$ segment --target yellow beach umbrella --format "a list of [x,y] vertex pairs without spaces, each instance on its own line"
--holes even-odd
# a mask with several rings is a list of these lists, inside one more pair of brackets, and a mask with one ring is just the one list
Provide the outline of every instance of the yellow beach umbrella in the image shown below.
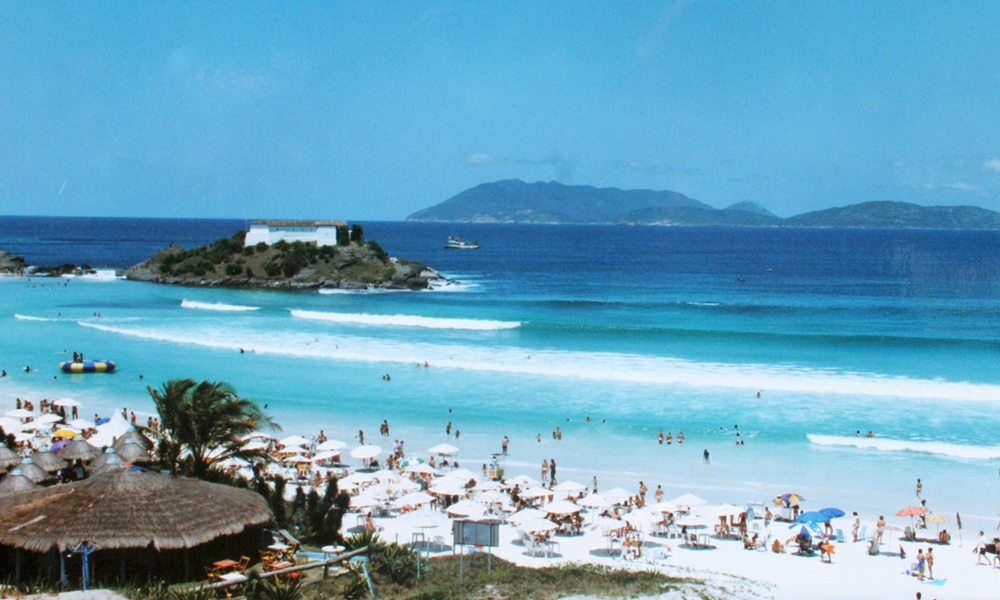
[[74,431],[66,429],[56,430],[52,435],[54,437],[71,439],[79,435],[79,432]]

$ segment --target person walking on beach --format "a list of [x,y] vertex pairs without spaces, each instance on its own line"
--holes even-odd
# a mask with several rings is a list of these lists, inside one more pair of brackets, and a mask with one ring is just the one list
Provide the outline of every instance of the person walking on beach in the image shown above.
[[544,486],[548,480],[549,466],[547,460],[543,458],[543,462],[541,466],[541,481]]
[[709,463],[709,452],[706,448],[703,453],[703,458],[705,463]]
[[915,567],[916,575],[920,581],[924,580],[924,572],[926,567],[926,563],[924,555],[922,549],[918,549],[918,552],[916,556],[916,562]]
[[502,454],[506,456],[508,452],[508,448],[509,440],[507,436],[504,436],[502,440]]
[[854,521],[852,526],[852,530],[853,542],[858,542],[858,536],[860,528],[860,518],[857,512],[853,512]]
[[886,523],[883,516],[881,514],[876,524],[876,529],[877,535],[875,540],[877,544],[882,544],[882,537],[886,527]]
[[555,486],[556,482],[556,462],[554,458],[550,460],[550,484]]
[[654,494],[657,503],[663,502],[662,501],[664,493],[662,489],[661,485],[658,484],[657,488]]
[[925,561],[927,566],[928,576],[928,580],[934,580],[933,573],[933,567],[934,557],[932,552],[932,548],[929,547],[926,552],[925,557]]
[[596,494],[598,493],[598,480],[596,474],[593,478],[593,493]]
[[922,498],[922,483],[920,478],[918,478],[916,483],[915,490],[916,497],[919,502]]
[[359,443],[362,445],[364,445],[364,435],[363,430],[359,430],[358,439],[359,437]]
[[985,536],[984,531],[979,531],[979,538],[975,547],[972,552],[977,555],[977,565],[979,565],[983,556],[983,551],[986,545],[986,540]]
[[645,497],[648,490],[647,486],[645,485],[643,481],[639,481],[639,496],[643,504],[645,504]]

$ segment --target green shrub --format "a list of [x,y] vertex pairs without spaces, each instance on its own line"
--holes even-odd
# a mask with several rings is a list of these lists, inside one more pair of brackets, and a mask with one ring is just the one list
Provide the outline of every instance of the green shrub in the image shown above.
[[237,264],[228,264],[225,269],[226,274],[229,276],[236,276],[240,275],[243,271],[243,267]]
[[359,224],[355,224],[351,231],[351,241],[360,244],[364,244],[364,233],[363,226]]
[[243,255],[248,257],[251,256],[255,253],[255,247],[253,246],[245,246],[242,251]]
[[372,240],[367,243],[368,248],[372,250],[375,254],[378,259],[383,262],[387,262],[389,258],[388,254],[385,251],[376,241]]
[[257,252],[263,252],[267,250],[269,246],[266,242],[261,241],[254,246],[255,247]]

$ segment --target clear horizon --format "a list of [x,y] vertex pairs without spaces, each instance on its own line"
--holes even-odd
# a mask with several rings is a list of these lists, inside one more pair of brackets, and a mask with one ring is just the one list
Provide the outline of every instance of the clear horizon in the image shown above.
[[341,218],[359,221],[397,221],[478,184],[505,179],[636,189],[673,190],[718,208],[753,201],[782,217],[861,202],[890,201],[1000,209],[1000,109],[993,58],[1000,47],[1000,14],[990,2],[742,4],[706,0],[674,0],[649,5],[534,3],[343,3],[170,5],[110,2],[44,6],[13,3],[0,4],[3,24],[0,102],[0,213],[9,215],[222,218]]

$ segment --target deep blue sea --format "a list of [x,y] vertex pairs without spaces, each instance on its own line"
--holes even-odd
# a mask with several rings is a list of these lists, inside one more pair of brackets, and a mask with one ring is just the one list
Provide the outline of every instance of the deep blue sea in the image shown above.
[[[363,222],[365,232],[394,256],[422,261],[452,279],[435,291],[334,293],[191,289],[100,278],[0,278],[0,365],[10,375],[0,381],[0,401],[13,409],[14,397],[80,399],[87,415],[126,406],[144,417],[153,407],[144,387],[180,377],[229,381],[243,394],[264,403],[289,433],[326,435],[356,444],[359,429],[388,449],[396,437],[415,455],[444,440],[446,423],[461,431],[462,465],[477,469],[509,437],[508,473],[537,476],[542,458],[557,459],[560,479],[634,489],[640,480],[675,493],[691,492],[717,503],[767,500],[787,491],[804,495],[809,509],[831,506],[887,515],[915,503],[914,484],[921,477],[929,507],[992,529],[1000,505],[1000,370],[1000,232],[969,232],[598,226],[539,226]],[[171,242],[192,248],[246,228],[245,221],[0,217],[0,249],[24,255],[35,265],[71,263],[111,269],[137,264]],[[55,369],[67,350],[119,362],[116,374],[63,376]],[[449,234],[480,241],[480,251],[444,250]],[[686,436],[683,446],[656,443],[659,430]],[[383,418],[391,424],[392,439],[377,439]]]

